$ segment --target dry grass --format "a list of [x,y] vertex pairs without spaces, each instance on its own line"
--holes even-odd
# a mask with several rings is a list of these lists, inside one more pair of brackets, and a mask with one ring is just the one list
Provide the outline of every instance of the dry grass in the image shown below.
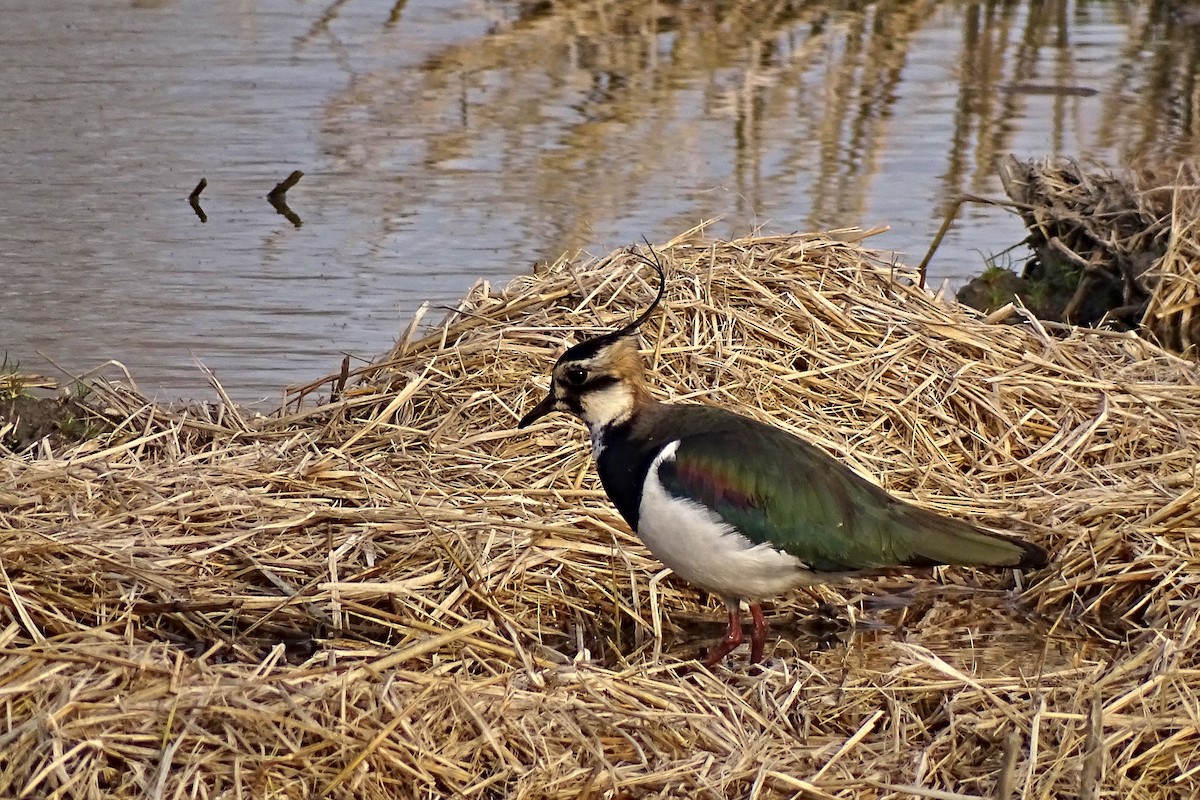
[[775,603],[767,671],[681,669],[699,641],[720,631],[721,614],[649,559],[599,490],[580,426],[559,416],[519,433],[513,423],[541,394],[556,347],[627,320],[653,290],[623,251],[583,265],[558,264],[499,293],[480,285],[432,336],[402,343],[388,359],[353,374],[334,402],[315,404],[318,385],[276,417],[253,417],[230,406],[165,409],[117,386],[98,389],[117,431],[69,451],[0,461],[0,797],[493,797],[1194,798],[1200,785],[1200,567],[1196,566],[1200,408],[1197,367],[1131,335],[992,325],[930,296],[854,241],[854,233],[706,242],[695,232],[663,248],[671,278],[667,304],[644,332],[662,395],[733,406],[804,434],[903,496],[1044,542],[1058,555],[1052,568],[1021,578],[959,570],[819,590],[853,625],[825,636],[809,620],[814,600],[801,594]]
[[[1087,172],[1076,162],[1058,158],[1022,162],[1009,154],[996,163],[1005,191],[1015,204],[1029,232],[1027,240],[1036,257],[1024,268],[1025,296],[1042,318],[1137,331],[1166,347],[1195,359],[1200,345],[1200,168],[1194,159],[1146,165],[1118,177],[1102,171]],[[1038,284],[1046,297],[1031,298]]]
[[1151,296],[1141,324],[1165,346],[1196,358],[1200,356],[1200,167],[1194,159],[1180,163],[1177,173],[1167,180],[1153,182],[1148,176],[1143,178],[1143,198],[1169,195],[1170,213],[1167,217],[1170,228],[1169,244],[1163,257],[1153,265],[1147,276],[1152,286]]

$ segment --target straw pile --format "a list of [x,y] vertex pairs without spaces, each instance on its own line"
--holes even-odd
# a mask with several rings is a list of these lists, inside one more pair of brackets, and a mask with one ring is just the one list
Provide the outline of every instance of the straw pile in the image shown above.
[[0,797],[439,797],[1194,798],[1200,785],[1200,572],[1196,465],[1200,447],[1198,368],[1132,335],[991,325],[932,296],[845,233],[715,242],[694,233],[662,248],[670,276],[667,305],[643,332],[660,391],[675,400],[727,404],[805,435],[904,497],[1041,541],[1058,555],[1052,568],[1023,578],[961,570],[858,582],[815,592],[841,625],[812,624],[813,597],[781,598],[768,612],[777,634],[767,670],[688,668],[697,643],[720,632],[721,612],[650,560],[599,490],[580,425],[559,416],[519,433],[513,423],[541,394],[555,352],[562,344],[627,321],[655,288],[624,251],[584,264],[558,263],[497,293],[481,284],[430,337],[402,341],[387,359],[351,375],[332,403],[299,396],[275,417],[255,417],[226,404],[170,410],[113,385],[96,389],[114,432],[64,452],[4,456],[0,486]]
[[1182,163],[1174,180],[1156,182],[1143,193],[1144,198],[1170,196],[1168,219],[1170,232],[1166,253],[1148,271],[1147,278],[1153,289],[1142,319],[1142,326],[1163,345],[1196,358],[1200,356],[1200,169],[1193,160]]
[[1200,345],[1200,178],[1195,161],[1132,170],[1120,177],[1105,172],[1086,172],[1078,163],[1060,158],[1023,162],[1010,155],[998,160],[997,169],[1007,194],[1015,204],[1029,232],[1027,242],[1034,253],[1019,278],[1006,270],[991,270],[959,291],[959,300],[988,312],[1016,295],[1040,319],[1136,331],[1169,348],[1194,358]]

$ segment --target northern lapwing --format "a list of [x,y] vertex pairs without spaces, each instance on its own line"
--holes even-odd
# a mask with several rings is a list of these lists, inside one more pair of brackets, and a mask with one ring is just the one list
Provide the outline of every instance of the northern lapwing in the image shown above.
[[660,284],[655,300],[639,318],[619,330],[587,340],[568,349],[554,366],[548,395],[518,422],[521,429],[555,410],[571,413],[587,425],[601,482],[618,511],[654,555],[680,577],[723,599],[728,611],[728,626],[722,641],[710,651],[706,663],[713,666],[743,642],[739,603],[747,599],[753,622],[750,662],[761,661],[768,627],[758,600],[843,576],[895,568],[952,565],[1030,569],[1048,564],[1045,549],[1014,537],[987,531],[899,500],[812,445],[786,431],[716,406],[663,404],[652,397],[635,337],[639,328],[660,304],[667,284],[664,268],[652,248],[653,260],[639,253],[636,258],[657,271]]

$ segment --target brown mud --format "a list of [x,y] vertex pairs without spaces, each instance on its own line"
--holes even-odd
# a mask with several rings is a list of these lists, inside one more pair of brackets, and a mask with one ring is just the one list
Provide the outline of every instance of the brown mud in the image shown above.
[[1017,302],[1042,321],[1136,332],[1172,351],[1194,356],[1200,341],[1200,240],[1197,230],[1200,190],[1194,162],[1134,167],[1120,175],[1059,158],[1024,162],[1010,155],[998,158],[997,169],[1012,206],[1029,232],[1024,242],[1032,252],[1020,275],[1000,266],[990,267],[959,290],[958,301],[990,314]]
[[54,451],[90,439],[99,432],[99,416],[76,397],[51,397],[19,394],[7,397],[0,396],[0,448],[15,452],[23,452],[35,446],[45,438]]

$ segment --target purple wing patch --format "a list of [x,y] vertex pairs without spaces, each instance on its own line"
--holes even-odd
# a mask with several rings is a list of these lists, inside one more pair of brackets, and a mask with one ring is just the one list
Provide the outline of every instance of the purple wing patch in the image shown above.
[[717,464],[713,460],[690,457],[680,458],[677,451],[674,459],[663,462],[658,475],[666,488],[674,494],[688,497],[717,510],[727,508],[747,511],[759,507],[754,494],[746,488],[734,470],[725,465]]

